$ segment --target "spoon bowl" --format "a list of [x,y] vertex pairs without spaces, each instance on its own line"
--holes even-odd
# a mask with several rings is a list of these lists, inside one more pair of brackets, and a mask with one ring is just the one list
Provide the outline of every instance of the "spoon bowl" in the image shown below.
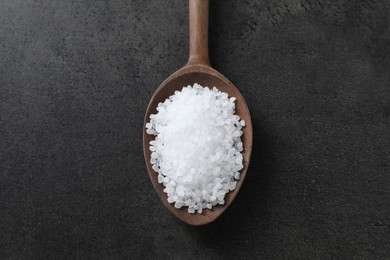
[[154,136],[146,134],[146,127],[143,128],[143,147],[145,160],[150,179],[157,193],[164,204],[173,214],[181,220],[191,225],[203,225],[211,222],[218,218],[226,209],[230,205],[240,189],[246,174],[249,164],[252,147],[252,124],[249,111],[245,101],[238,89],[226,78],[214,69],[210,67],[208,59],[207,41],[208,25],[208,0],[189,0],[190,18],[190,55],[189,62],[182,68],[177,71],[162,82],[150,100],[144,120],[144,127],[148,121],[151,114],[157,113],[157,109],[158,103],[163,102],[177,90],[181,90],[185,86],[192,85],[195,83],[211,88],[215,86],[221,91],[226,93],[231,97],[235,97],[235,111],[238,116],[245,121],[246,125],[242,128],[243,134],[241,138],[243,145],[243,168],[240,172],[240,178],[237,182],[237,188],[225,195],[225,205],[217,205],[210,209],[204,209],[201,214],[196,213],[192,214],[188,213],[188,208],[184,207],[177,209],[167,201],[167,194],[163,192],[164,186],[158,182],[157,173],[153,170],[150,162],[151,156],[151,152],[149,149],[150,141],[154,140]]

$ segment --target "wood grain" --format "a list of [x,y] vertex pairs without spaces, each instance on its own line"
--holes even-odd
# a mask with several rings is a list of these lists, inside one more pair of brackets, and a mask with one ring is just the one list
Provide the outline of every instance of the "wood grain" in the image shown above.
[[208,38],[209,4],[209,0],[189,0],[189,25],[190,43],[189,41],[190,48],[188,65],[195,64],[202,64],[210,66],[208,51]]

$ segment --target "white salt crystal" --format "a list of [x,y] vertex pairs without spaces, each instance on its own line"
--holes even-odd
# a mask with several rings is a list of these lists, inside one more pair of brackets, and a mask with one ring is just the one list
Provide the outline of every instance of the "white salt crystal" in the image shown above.
[[241,135],[239,131],[234,131],[233,133],[233,137],[239,137]]
[[235,160],[237,165],[238,165],[242,162],[242,158],[238,157],[237,156],[236,160]]
[[233,190],[236,188],[237,183],[235,180],[234,182],[230,182],[229,185],[230,186],[229,189],[230,190],[232,191]]
[[242,129],[245,125],[245,121],[235,114],[235,97],[228,97],[228,93],[222,93],[215,86],[211,89],[202,87],[198,84],[185,87],[158,105],[156,114],[150,115],[150,121],[146,125],[146,132],[155,136],[155,140],[150,142],[151,160],[152,168],[158,173],[158,182],[165,186],[164,192],[168,194],[168,203],[174,203],[175,208],[188,207],[188,213],[202,213],[203,209],[210,209],[218,204],[223,205],[225,195],[236,188],[237,181],[240,177],[239,171],[243,168],[241,151],[244,149],[241,141]]
[[176,201],[174,205],[174,207],[178,209],[182,207],[182,203]]

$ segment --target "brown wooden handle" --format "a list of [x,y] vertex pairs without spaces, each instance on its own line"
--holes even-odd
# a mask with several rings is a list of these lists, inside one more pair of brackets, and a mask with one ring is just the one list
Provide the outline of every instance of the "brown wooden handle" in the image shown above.
[[209,10],[209,0],[189,0],[189,24],[190,46],[190,51],[189,60],[187,65],[200,64],[210,66],[208,51],[208,32]]

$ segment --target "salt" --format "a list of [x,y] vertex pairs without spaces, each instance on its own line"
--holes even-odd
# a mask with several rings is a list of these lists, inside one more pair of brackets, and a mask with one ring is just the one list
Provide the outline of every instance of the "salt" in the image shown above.
[[150,116],[150,121],[146,125],[146,132],[155,136],[155,140],[150,142],[151,159],[152,169],[158,173],[158,182],[165,186],[164,192],[168,194],[168,203],[174,203],[174,208],[188,207],[188,212],[201,214],[204,208],[210,209],[214,206],[224,204],[225,195],[236,188],[237,181],[241,177],[239,172],[243,167],[243,159],[242,155],[243,145],[241,141],[242,129],[245,125],[245,121],[235,114],[235,97],[228,98],[228,94],[220,91],[215,87],[211,89],[195,84],[191,86],[184,87],[181,91],[177,91],[163,102],[158,104],[157,113]]

